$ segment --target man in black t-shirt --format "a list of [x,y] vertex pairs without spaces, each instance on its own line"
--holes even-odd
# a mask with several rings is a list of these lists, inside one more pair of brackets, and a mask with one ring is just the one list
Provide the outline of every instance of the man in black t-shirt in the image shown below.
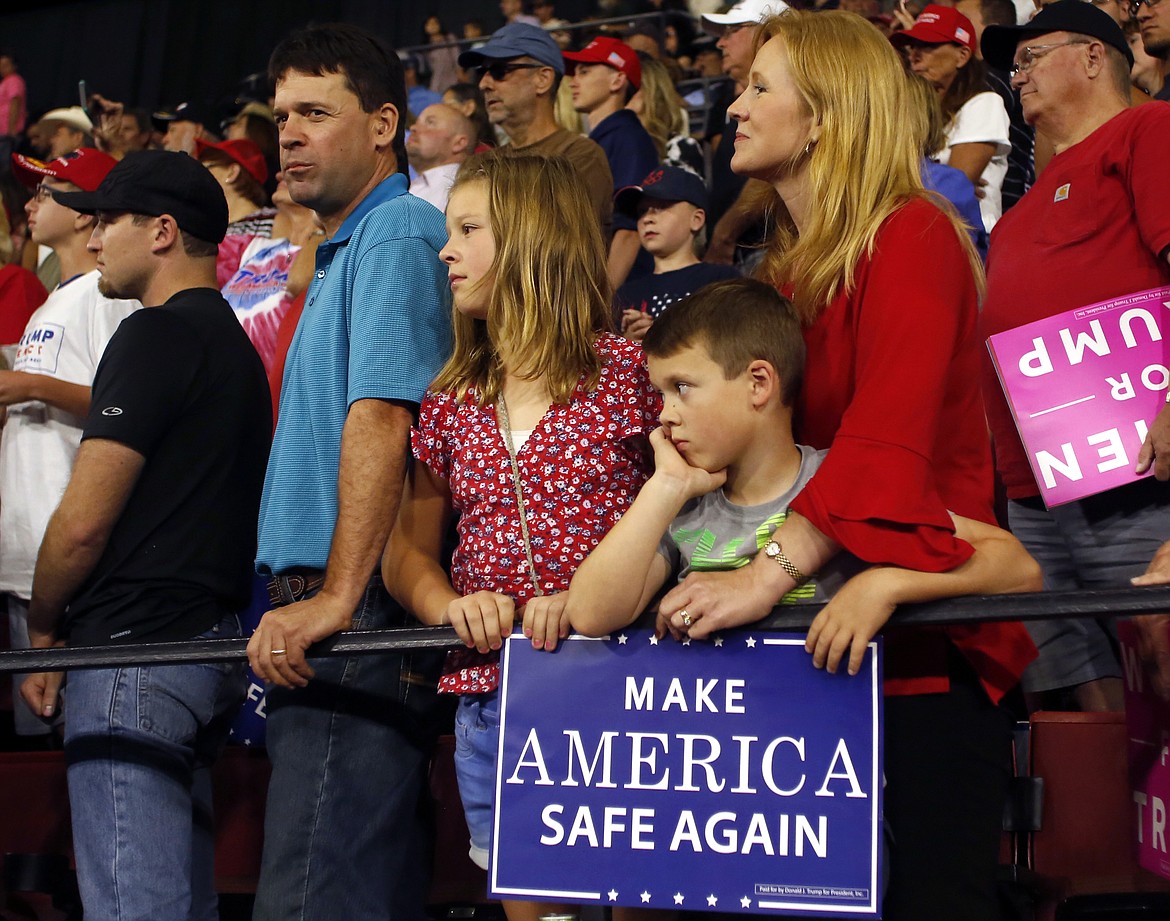
[[[99,218],[89,246],[97,255],[103,295],[140,300],[145,308],[125,320],[111,339],[95,375],[90,412],[71,480],[46,532],[38,557],[29,612],[31,646],[94,645],[239,635],[235,614],[248,602],[258,507],[271,428],[270,403],[262,362],[215,285],[216,250],[228,223],[223,192],[207,170],[186,154],[149,150],[126,156],[94,192],[55,193],[63,205]],[[79,670],[69,676],[65,746],[78,878],[87,918],[216,918],[208,768],[242,693],[242,663]],[[21,693],[33,711],[47,718],[57,711],[60,673],[38,673],[27,678]]]

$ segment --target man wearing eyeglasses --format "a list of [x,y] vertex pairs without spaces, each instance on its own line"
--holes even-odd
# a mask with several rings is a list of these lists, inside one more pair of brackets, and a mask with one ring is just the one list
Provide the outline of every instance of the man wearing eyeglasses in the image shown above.
[[609,243],[612,217],[613,177],[603,150],[594,141],[560,127],[555,120],[554,107],[565,66],[560,48],[544,29],[522,22],[511,22],[495,32],[484,45],[459,55],[459,67],[472,70],[483,93],[489,121],[503,129],[509,139],[506,149],[518,153],[564,157],[570,161],[584,180],[596,210],[604,238]]
[[[1020,202],[1000,221],[991,237],[981,335],[986,336],[1107,299],[1170,284],[1170,185],[1166,181],[1165,151],[1170,147],[1170,106],[1151,104],[1129,107],[1131,53],[1122,30],[1106,12],[1082,0],[1058,0],[1023,26],[988,26],[982,38],[983,55],[990,64],[1010,70],[1028,123],[1054,143],[1055,155]],[[1170,409],[1147,421],[1150,433],[1144,445],[1130,444],[1128,461],[1142,472],[1152,461],[1156,476],[1046,510],[989,359],[985,361],[983,380],[987,414],[996,446],[996,465],[1008,491],[1010,528],[1043,566],[1046,590],[1074,590],[1125,586],[1148,569],[1170,532],[1170,477]],[[1087,619],[1028,624],[1041,655],[1023,677],[1033,705],[1052,704],[1051,694],[1069,695],[1082,710],[1114,710],[1122,707],[1120,669],[1114,653],[1113,622]]]
[[712,101],[710,140],[713,146],[708,223],[711,230],[705,261],[732,264],[738,241],[754,242],[762,232],[763,216],[759,192],[767,184],[751,181],[732,172],[730,166],[738,123],[727,117],[727,109],[743,90],[752,62],[756,27],[766,18],[784,13],[790,7],[782,0],[742,0],[723,13],[703,13],[699,23],[707,34],[717,37],[717,46],[722,54],[722,70],[732,80]]
[[[1136,21],[1140,29],[1143,45],[1147,54],[1162,61],[1164,75],[1170,70],[1170,3],[1162,0],[1133,0],[1128,5],[1129,16]],[[1166,80],[1154,99],[1170,102],[1170,80]]]

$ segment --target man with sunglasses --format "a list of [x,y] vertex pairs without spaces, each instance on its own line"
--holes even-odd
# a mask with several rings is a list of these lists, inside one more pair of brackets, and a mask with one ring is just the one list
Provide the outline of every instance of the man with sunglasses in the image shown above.
[[612,215],[613,177],[604,152],[596,142],[560,127],[555,120],[554,111],[558,89],[565,72],[565,65],[560,48],[544,29],[522,22],[511,22],[495,32],[484,45],[460,54],[459,67],[471,70],[483,93],[489,120],[509,135],[507,149],[517,153],[564,157],[572,163],[584,181],[594,204],[607,246],[610,236]]
[[[1170,71],[1170,3],[1162,0],[1132,0],[1127,5],[1130,18],[1138,23],[1145,51],[1150,56],[1161,60],[1164,74]],[[1153,97],[1158,100],[1170,101],[1170,80],[1165,80],[1161,90]]]
[[[1165,152],[1170,146],[1170,107],[1154,104],[1129,107],[1129,74],[1133,58],[1122,30],[1104,10],[1082,0],[1057,0],[1024,26],[987,26],[982,37],[983,56],[991,64],[1011,71],[1027,122],[1054,143],[1055,155],[1020,201],[997,225],[991,238],[981,330],[983,337],[1097,302],[1170,283],[1170,186],[1166,182]],[[1073,590],[1125,586],[1142,574],[1169,536],[1170,488],[1162,481],[1170,479],[1170,409],[1147,421],[1150,433],[1138,459],[1139,473],[1153,462],[1156,476],[1046,510],[989,359],[985,361],[983,380],[988,419],[995,440],[997,467],[1008,491],[1010,528],[1043,566],[1046,590]],[[1084,619],[1028,624],[1041,655],[1023,676],[1032,704],[1052,704],[1051,694],[1071,695],[1073,705],[1086,710],[1121,709],[1121,684],[1111,621]],[[1131,445],[1131,462],[1140,446]]]

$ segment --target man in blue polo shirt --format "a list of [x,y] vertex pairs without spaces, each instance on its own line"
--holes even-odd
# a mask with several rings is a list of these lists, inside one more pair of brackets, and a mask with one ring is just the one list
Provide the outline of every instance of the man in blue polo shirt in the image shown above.
[[292,199],[316,211],[326,229],[301,321],[286,360],[278,425],[261,503],[257,570],[268,576],[273,609],[264,615],[249,645],[249,661],[260,676],[274,684],[268,699],[267,741],[273,768],[266,817],[264,854],[254,919],[422,919],[428,852],[416,831],[416,808],[427,751],[416,708],[424,693],[411,683],[411,662],[403,655],[305,660],[307,646],[338,631],[402,625],[408,618],[373,575],[397,513],[408,452],[409,426],[427,385],[450,351],[450,317],[446,273],[437,255],[447,238],[441,213],[408,193],[403,123],[407,107],[402,67],[396,55],[359,27],[336,24],[306,28],[283,40],[270,58],[283,173]]

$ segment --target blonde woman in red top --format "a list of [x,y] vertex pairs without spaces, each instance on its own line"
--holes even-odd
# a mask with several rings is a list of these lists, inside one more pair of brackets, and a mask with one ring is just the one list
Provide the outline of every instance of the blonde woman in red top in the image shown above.
[[[681,611],[688,611],[692,638],[760,620],[777,600],[842,548],[871,563],[940,572],[963,566],[973,549],[955,536],[948,512],[993,522],[991,451],[978,387],[980,348],[974,327],[982,274],[977,255],[954,213],[922,188],[914,111],[898,54],[867,21],[850,13],[793,13],[763,23],[746,90],[728,111],[738,121],[732,170],[768,182],[775,190],[774,223],[759,274],[793,299],[803,323],[808,354],[804,388],[796,406],[796,441],[829,450],[825,463],[791,506],[793,511],[752,565],[731,572],[693,574],[663,598],[660,611],[682,630]],[[892,838],[886,919],[980,919],[997,917],[994,882],[1003,801],[1010,775],[1010,718],[999,704],[1036,651],[1019,624],[988,624],[946,628],[889,630],[886,635],[886,816]],[[846,635],[877,634],[893,611],[841,613],[826,629]]]

